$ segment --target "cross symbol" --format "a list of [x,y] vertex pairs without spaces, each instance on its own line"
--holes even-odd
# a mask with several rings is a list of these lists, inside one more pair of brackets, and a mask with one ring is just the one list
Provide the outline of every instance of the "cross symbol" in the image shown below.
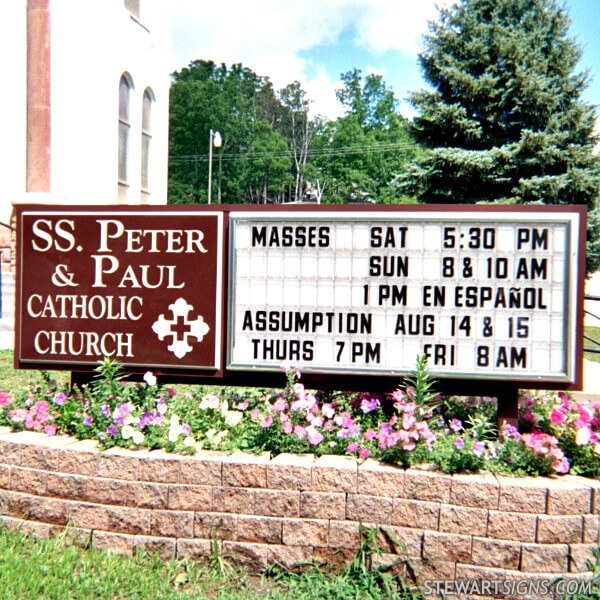
[[[191,327],[189,323],[185,319],[183,316],[179,315],[176,320],[171,327],[171,331],[174,335],[174,341],[186,341],[187,336],[185,334],[191,333]],[[181,338],[179,337],[181,334]]]
[[160,314],[159,318],[152,324],[152,329],[157,335],[160,341],[164,340],[168,335],[172,340],[167,349],[172,352],[179,358],[183,358],[187,353],[192,351],[193,347],[190,344],[190,338],[194,338],[196,341],[201,342],[210,329],[200,314],[196,319],[192,320],[188,317],[194,307],[182,298],[178,298],[174,303],[169,305],[169,309],[172,314],[173,319],[167,319],[164,314]]

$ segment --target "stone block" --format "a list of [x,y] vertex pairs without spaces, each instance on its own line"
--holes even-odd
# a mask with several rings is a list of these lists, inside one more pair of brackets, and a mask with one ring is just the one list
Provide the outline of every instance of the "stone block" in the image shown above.
[[300,492],[288,490],[261,490],[257,489],[254,497],[255,501],[254,514],[277,517],[298,517],[300,514]]
[[440,509],[439,528],[440,532],[454,533],[480,536],[485,537],[487,533],[488,509],[472,508],[461,506],[457,506],[442,504]]
[[352,521],[339,521],[331,520],[329,523],[329,528],[328,543],[331,548],[336,549],[342,548],[343,549],[357,550],[360,544],[359,523]]
[[268,550],[267,560],[269,565],[275,564],[279,564],[292,569],[295,565],[305,564],[313,560],[313,554],[310,547],[302,546],[294,546],[270,544]]
[[237,522],[237,541],[273,544],[282,544],[282,519],[263,517],[250,517],[239,515]]
[[455,505],[485,509],[499,509],[499,493],[500,487],[498,481],[495,476],[490,473],[479,473],[477,474],[459,474],[453,475],[451,479],[450,496],[450,503]]
[[487,537],[491,538],[516,541],[529,542],[534,542],[536,538],[536,532],[537,516],[532,514],[522,513],[508,513],[490,510],[488,518],[488,528]]
[[356,493],[357,489],[358,475],[358,466],[356,461],[353,457],[330,455],[325,455],[320,457],[316,460],[312,469],[312,490],[324,492],[339,492]]
[[135,535],[133,543],[135,552],[142,550],[152,554],[157,554],[166,560],[170,560],[176,558],[176,540],[165,537],[161,537],[140,535]]
[[147,509],[109,506],[106,507],[108,524],[106,528],[110,532],[149,535],[151,532],[152,511]]
[[212,541],[208,540],[190,539],[178,539],[176,542],[176,557],[180,559],[199,560],[211,556],[213,553]]
[[267,466],[270,462],[270,458],[269,454],[265,453],[261,455],[253,455],[241,452],[236,452],[231,455],[224,458],[222,462],[222,482],[223,486],[246,488],[265,488],[267,484]]
[[114,447],[102,452],[98,456],[98,464],[97,475],[104,478],[128,480],[136,480],[138,475],[138,468],[141,456],[147,455],[147,451],[132,451],[121,448]]
[[434,472],[420,469],[409,469],[405,471],[404,486],[404,495],[406,498],[432,502],[445,503],[449,503],[452,477],[448,475],[443,475],[438,472]]
[[344,520],[346,511],[346,493],[313,492],[303,491],[300,495],[300,517],[307,518]]
[[329,527],[329,522],[325,520],[315,520],[303,519],[289,520],[287,519],[283,521],[282,538],[282,544],[292,546],[304,546],[323,547],[328,545]]
[[399,499],[393,499],[393,505],[391,519],[391,524],[406,527],[413,527],[417,529],[422,529],[437,530],[439,526],[440,504],[433,502],[423,502],[415,500]]
[[542,478],[528,477],[524,478],[510,477],[503,477],[499,476],[499,510],[506,512],[518,512],[544,514],[547,509],[547,487],[546,478]]
[[539,543],[554,544],[581,543],[583,539],[583,518],[579,516],[547,515],[539,515],[538,520],[536,541]]
[[551,545],[545,544],[522,544],[521,570],[524,572],[553,573],[562,573],[568,571],[568,554],[569,546],[566,544],[555,544]]
[[238,516],[234,515],[218,513],[195,513],[194,524],[194,537],[210,540],[235,540],[237,537],[237,530]]
[[103,530],[105,531],[109,529],[109,518],[107,506],[88,503],[71,502],[69,514],[72,523],[75,527],[93,530]]
[[43,470],[27,468],[12,467],[10,485],[11,489],[18,492],[43,496],[46,494],[48,472]]
[[173,538],[190,538],[194,537],[194,513],[190,511],[160,510],[153,510],[151,513],[151,519],[150,534],[154,536]]
[[390,498],[403,497],[404,493],[404,484],[405,470],[397,466],[385,464],[371,459],[368,459],[358,466],[358,493]]
[[255,514],[255,490],[239,488],[220,487],[213,488],[212,505],[214,511],[221,512],[230,513]]
[[507,569],[518,570],[520,565],[521,549],[521,543],[517,542],[494,540],[488,538],[474,537],[473,540],[471,560],[473,564],[484,566],[497,567]]
[[549,479],[547,513],[557,515],[580,515],[590,513],[592,508],[592,490],[590,486],[582,484],[579,478],[567,476],[560,479]]
[[99,457],[98,442],[94,440],[84,440],[71,444],[63,448],[58,451],[58,470],[64,473],[68,473],[85,476],[97,476]]
[[268,566],[268,560],[269,546],[262,544],[239,542],[224,541],[222,545],[224,556],[234,564],[239,566],[243,566],[249,569],[261,571]]
[[267,465],[267,487],[273,489],[291,490],[296,491],[310,490],[312,479],[311,475],[314,458],[313,454],[303,454],[301,455],[282,453],[273,458]]
[[472,537],[467,535],[449,534],[429,531],[425,531],[423,541],[423,558],[453,562],[469,563],[471,561],[472,545]]
[[595,558],[593,552],[597,546],[596,544],[569,544],[569,571],[578,573],[587,572],[590,570],[588,567],[595,564]]
[[211,487],[207,486],[203,486],[182,484],[170,484],[168,487],[168,508],[176,510],[185,510],[210,512],[212,508],[212,497],[213,491]]
[[365,522],[370,522],[380,524],[390,524],[392,517],[393,502],[391,498],[357,494],[348,494],[346,504],[346,520]]
[[82,476],[48,472],[46,477],[47,491],[48,496],[73,500],[87,500],[87,478]]
[[600,540],[600,516],[596,515],[584,515],[583,518],[584,531],[583,534],[583,543],[598,543]]
[[135,536],[121,533],[117,533],[102,531],[93,531],[92,536],[92,545],[97,549],[102,549],[122,554],[133,557],[135,541]]

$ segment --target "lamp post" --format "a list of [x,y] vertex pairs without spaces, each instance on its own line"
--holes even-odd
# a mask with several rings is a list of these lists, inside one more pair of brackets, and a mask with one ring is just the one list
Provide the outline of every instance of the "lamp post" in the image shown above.
[[209,163],[208,186],[208,204],[211,204],[212,186],[212,172],[213,150],[213,146],[217,148],[221,147],[222,143],[222,139],[220,133],[211,129],[209,135]]

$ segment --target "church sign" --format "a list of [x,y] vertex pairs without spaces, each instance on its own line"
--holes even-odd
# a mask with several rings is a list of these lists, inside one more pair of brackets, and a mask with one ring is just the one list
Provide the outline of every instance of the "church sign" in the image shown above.
[[446,206],[342,207],[270,207],[146,208],[19,207],[16,366],[36,368],[41,364],[62,368],[92,366],[107,355],[131,367],[187,372],[225,382],[232,376],[278,371],[283,364],[300,367],[302,372],[342,377],[351,375],[399,377],[413,370],[417,355],[426,355],[431,373],[445,379],[485,379],[574,388],[581,383],[582,283],[584,268],[585,210],[579,207]]
[[127,365],[164,367],[176,364],[178,368],[218,370],[221,366],[221,305],[223,262],[223,214],[218,212],[122,210],[27,207],[18,209],[18,254],[17,297],[19,318],[16,329],[17,357],[20,367],[39,363],[78,366],[96,364],[106,356]]

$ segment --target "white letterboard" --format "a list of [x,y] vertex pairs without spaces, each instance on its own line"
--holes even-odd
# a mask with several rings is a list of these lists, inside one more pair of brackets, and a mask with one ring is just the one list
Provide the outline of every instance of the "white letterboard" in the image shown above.
[[491,211],[287,212],[231,212],[229,304],[228,368],[277,370],[283,366],[327,373],[405,374],[414,370],[418,355],[426,355],[431,373],[447,377],[572,382],[575,378],[579,213]]

